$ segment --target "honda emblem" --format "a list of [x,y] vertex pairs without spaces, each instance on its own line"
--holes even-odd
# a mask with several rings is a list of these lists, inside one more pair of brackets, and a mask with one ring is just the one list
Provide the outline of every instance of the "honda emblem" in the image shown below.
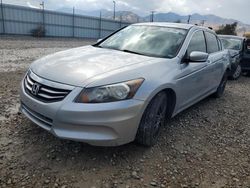
[[32,86],[32,88],[31,93],[36,96],[38,93],[40,89],[40,84],[36,83],[35,82]]

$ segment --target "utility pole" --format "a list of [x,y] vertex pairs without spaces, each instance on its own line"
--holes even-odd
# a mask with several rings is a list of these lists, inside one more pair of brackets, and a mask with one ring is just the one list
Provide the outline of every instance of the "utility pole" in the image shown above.
[[3,30],[3,34],[5,34],[5,26],[4,19],[3,6],[3,0],[1,0],[1,10],[2,24]]
[[154,22],[154,15],[155,11],[151,11],[151,22]]
[[188,18],[187,23],[189,24],[190,23],[191,15],[188,15]]
[[202,26],[204,26],[206,20],[202,20],[201,23]]
[[116,12],[116,2],[117,1],[113,0],[114,7],[113,16],[114,21],[116,16],[116,14],[115,16]]
[[120,14],[120,29],[122,26],[122,14]]
[[100,10],[99,23],[99,39],[103,38],[102,37],[102,13]]

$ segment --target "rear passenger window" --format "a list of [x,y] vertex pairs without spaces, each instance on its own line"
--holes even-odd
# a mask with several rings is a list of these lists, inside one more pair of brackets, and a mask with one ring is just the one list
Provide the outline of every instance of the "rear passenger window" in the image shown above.
[[199,31],[195,33],[194,34],[190,42],[187,50],[187,54],[190,55],[191,53],[191,52],[195,51],[206,52],[206,46],[205,39],[203,31]]
[[207,49],[209,54],[212,53],[220,51],[218,43],[217,38],[214,34],[207,32],[205,32],[206,39],[207,43]]

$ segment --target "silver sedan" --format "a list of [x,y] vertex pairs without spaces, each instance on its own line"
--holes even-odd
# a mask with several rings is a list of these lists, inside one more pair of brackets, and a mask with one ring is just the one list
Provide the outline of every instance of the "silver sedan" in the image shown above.
[[227,74],[229,59],[227,51],[223,51],[219,40],[214,32],[203,27],[184,24],[162,23],[141,23],[131,25],[116,32],[93,45],[76,48],[49,55],[32,63],[21,84],[21,111],[33,122],[44,129],[61,138],[85,142],[92,145],[107,146],[116,146],[131,142],[135,140],[141,144],[148,146],[155,144],[160,133],[161,127],[166,124],[166,120],[208,96],[212,94],[216,97],[222,97],[227,80]]

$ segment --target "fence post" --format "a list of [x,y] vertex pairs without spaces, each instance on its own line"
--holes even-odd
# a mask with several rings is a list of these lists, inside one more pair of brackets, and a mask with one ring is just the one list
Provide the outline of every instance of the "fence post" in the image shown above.
[[42,5],[42,20],[43,26],[45,29],[45,20],[44,9],[45,11],[44,6],[44,0],[41,5]]
[[[39,5],[42,6],[42,27],[45,32],[45,12],[44,5],[44,1]],[[45,34],[46,36],[46,31]]]
[[120,29],[122,26],[122,15],[120,15]]
[[3,30],[2,34],[5,34],[5,26],[4,15],[3,8],[3,4],[2,0],[1,1],[1,10],[2,24]]
[[99,24],[99,39],[102,38],[102,13],[100,10]]
[[75,7],[73,7],[73,18],[72,23],[73,35],[73,39],[75,36]]

